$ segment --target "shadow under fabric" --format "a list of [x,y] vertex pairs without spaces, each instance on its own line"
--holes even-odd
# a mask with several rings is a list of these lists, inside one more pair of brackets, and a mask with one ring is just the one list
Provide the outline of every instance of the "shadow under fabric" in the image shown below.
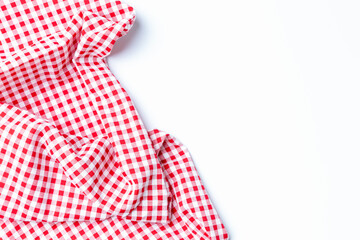
[[35,1],[12,0],[0,2],[0,211],[0,239],[228,239],[228,235],[203,186],[186,148],[171,136],[158,130],[147,131],[126,92],[110,71],[105,60],[116,40],[127,33],[135,19],[134,8],[118,1],[57,0]]

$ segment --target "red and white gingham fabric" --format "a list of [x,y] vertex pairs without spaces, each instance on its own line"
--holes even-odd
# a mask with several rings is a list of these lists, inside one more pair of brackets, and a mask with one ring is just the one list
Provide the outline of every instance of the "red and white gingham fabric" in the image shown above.
[[105,60],[116,40],[128,32],[135,19],[133,8],[119,1],[105,0],[71,0],[67,1],[51,0],[13,0],[0,2],[0,197],[0,239],[227,239],[228,235],[209,199],[186,148],[171,136],[157,130],[147,131],[126,92],[110,71]]

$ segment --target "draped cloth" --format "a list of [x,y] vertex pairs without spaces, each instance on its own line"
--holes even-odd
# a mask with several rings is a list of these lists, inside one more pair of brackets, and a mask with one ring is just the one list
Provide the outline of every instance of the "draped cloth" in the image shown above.
[[147,131],[125,90],[109,70],[106,60],[116,40],[128,32],[135,20],[134,8],[118,1],[106,0],[71,0],[67,1],[53,0],[13,0],[0,2],[0,239],[228,239],[228,235],[207,194],[186,148],[173,137],[158,130]]

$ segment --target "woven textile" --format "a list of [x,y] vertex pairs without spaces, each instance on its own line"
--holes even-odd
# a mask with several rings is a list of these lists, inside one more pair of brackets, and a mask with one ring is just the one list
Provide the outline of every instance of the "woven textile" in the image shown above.
[[99,1],[75,0],[64,1],[52,0],[0,1],[0,184],[0,239],[228,239],[227,234],[202,184],[186,148],[173,137],[158,130],[147,131],[126,92],[110,71],[105,60],[116,40],[127,33],[136,18],[133,8],[118,1],[104,0]]

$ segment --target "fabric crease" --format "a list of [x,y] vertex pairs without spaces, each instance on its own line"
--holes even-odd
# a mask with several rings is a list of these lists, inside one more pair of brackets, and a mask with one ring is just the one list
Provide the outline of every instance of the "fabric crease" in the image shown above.
[[158,130],[147,130],[124,88],[111,72],[105,60],[117,39],[123,36],[129,31],[135,20],[134,8],[117,0],[73,0],[65,1],[51,0],[39,1],[11,0],[0,2],[0,205],[0,239],[228,239],[228,235],[201,182],[187,149],[172,136]]

